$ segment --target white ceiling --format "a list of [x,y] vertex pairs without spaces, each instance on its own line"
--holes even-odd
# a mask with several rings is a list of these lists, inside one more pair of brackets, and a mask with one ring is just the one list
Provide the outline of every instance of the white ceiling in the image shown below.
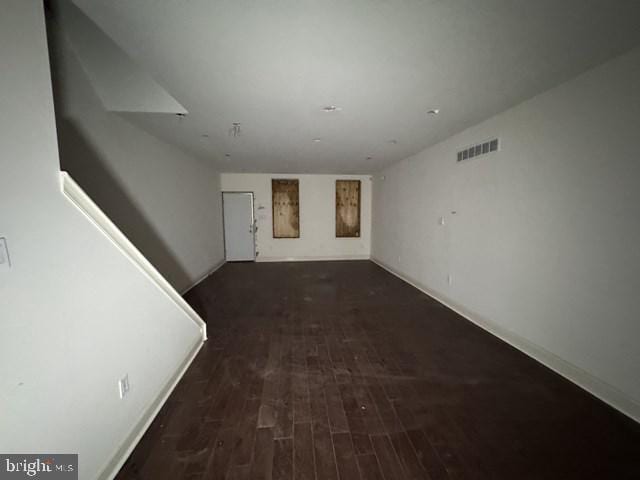
[[[223,172],[372,173],[383,166],[413,154],[434,143],[568,79],[585,70],[640,44],[640,3],[636,0],[353,0],[73,0],[98,26],[190,112],[185,118],[164,114],[132,113],[122,114],[143,128],[189,152],[214,162]],[[232,122],[241,122],[241,135],[235,138],[229,134]],[[342,110],[331,113],[321,111],[327,105],[338,105]],[[430,108],[440,108],[438,116],[426,115]]]

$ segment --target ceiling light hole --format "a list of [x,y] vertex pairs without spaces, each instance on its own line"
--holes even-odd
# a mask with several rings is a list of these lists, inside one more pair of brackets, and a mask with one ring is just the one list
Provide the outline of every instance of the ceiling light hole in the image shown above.
[[341,107],[334,105],[327,105],[329,106],[324,106],[321,110],[328,113],[333,112],[340,111],[341,109]]
[[438,108],[434,109],[431,109],[426,112],[430,115],[438,115],[440,113],[440,109],[436,109]]

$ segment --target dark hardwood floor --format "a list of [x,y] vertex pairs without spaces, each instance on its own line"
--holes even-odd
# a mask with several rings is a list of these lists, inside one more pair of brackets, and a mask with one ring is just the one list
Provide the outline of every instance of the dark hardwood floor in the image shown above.
[[187,294],[187,299],[208,323],[209,340],[118,476],[120,480],[205,479],[385,479],[516,479],[640,479],[640,427],[636,424],[557,375],[370,262],[342,262],[228,264]]

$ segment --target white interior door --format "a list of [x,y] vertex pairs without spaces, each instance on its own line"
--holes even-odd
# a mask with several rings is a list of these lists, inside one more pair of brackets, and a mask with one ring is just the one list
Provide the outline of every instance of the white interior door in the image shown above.
[[255,261],[255,242],[254,223],[253,200],[253,193],[237,192],[223,192],[223,206],[225,249],[226,261]]

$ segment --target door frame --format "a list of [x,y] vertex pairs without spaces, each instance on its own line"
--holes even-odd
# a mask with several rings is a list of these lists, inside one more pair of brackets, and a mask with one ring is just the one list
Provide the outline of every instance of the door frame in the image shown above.
[[[225,262],[227,257],[226,232],[224,210],[224,193],[233,194],[246,194],[250,195],[251,201],[251,231],[253,239],[253,260],[246,260],[246,262],[255,262],[257,257],[256,252],[256,230],[257,228],[255,214],[255,197],[254,192],[250,191],[223,190],[221,193],[221,199],[223,231],[223,239],[225,258]],[[240,261],[233,261],[236,262],[242,262]]]

